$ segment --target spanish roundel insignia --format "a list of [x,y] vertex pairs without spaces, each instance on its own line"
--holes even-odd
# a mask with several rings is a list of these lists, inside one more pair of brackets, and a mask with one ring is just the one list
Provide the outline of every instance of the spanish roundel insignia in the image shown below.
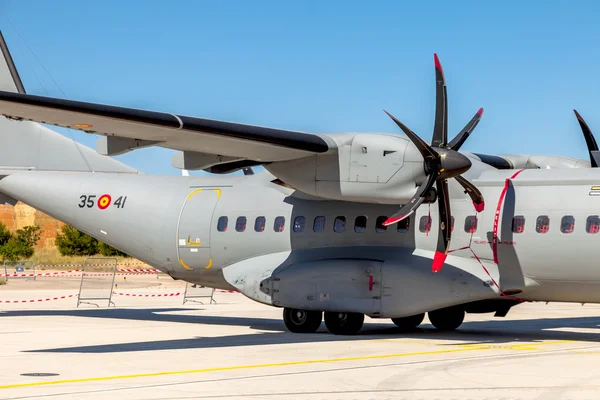
[[103,210],[110,206],[112,200],[110,195],[108,194],[104,194],[99,198],[97,203],[99,208]]

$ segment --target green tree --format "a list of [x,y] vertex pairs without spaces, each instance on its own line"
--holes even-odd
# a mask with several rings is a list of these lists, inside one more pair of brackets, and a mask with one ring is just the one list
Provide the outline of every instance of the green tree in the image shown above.
[[5,224],[0,222],[0,246],[3,246],[12,236],[12,234],[8,229]]
[[59,251],[63,256],[90,256],[98,253],[98,241],[94,238],[68,225],[64,225],[61,229],[61,233],[58,234],[56,238],[56,244]]
[[[17,230],[14,235],[8,232],[10,236],[0,247],[0,254],[5,260],[14,261],[30,258],[34,253],[35,246],[40,238],[40,227],[36,226],[28,226]],[[0,240],[1,240],[7,237],[0,227]]]
[[98,247],[99,251],[102,255],[107,257],[110,256],[114,256],[127,257],[129,256],[125,253],[103,242],[98,241]]

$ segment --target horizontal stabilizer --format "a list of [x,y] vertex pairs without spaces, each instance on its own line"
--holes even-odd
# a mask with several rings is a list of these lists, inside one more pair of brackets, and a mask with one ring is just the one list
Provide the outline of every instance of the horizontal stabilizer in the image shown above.
[[22,82],[2,33],[0,31],[0,50],[1,54],[0,67],[0,90],[16,93],[24,94],[25,90]]

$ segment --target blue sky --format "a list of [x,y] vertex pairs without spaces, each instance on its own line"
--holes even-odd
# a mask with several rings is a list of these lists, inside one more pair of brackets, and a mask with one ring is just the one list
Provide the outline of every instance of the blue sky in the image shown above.
[[[416,2],[402,1],[210,1],[106,0],[99,2],[73,0],[1,0],[0,23],[28,93],[64,97],[26,46],[30,47],[69,99],[125,106],[309,132],[398,132],[397,128],[381,110],[386,108],[428,141],[431,137],[434,113],[434,81],[433,52],[439,53],[448,84],[450,137],[461,129],[480,106],[485,108],[484,118],[462,150],[493,154],[510,153],[554,154],[587,158],[586,146],[571,109],[576,108],[600,136],[600,24],[600,2],[532,1],[475,2],[463,1]],[[118,158],[145,173],[180,174],[170,164],[172,151],[154,148],[133,152]],[[94,148],[95,137],[75,131],[76,140]],[[10,23],[17,29],[27,43],[23,42]]]

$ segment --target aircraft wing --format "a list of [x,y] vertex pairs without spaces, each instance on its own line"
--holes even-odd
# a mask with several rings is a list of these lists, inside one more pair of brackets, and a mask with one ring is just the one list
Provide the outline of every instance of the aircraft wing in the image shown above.
[[328,151],[329,147],[326,141],[317,135],[307,133],[269,128],[135,109],[67,100],[4,91],[0,91],[0,114],[10,119],[27,120],[80,130],[87,132],[107,136],[114,149],[104,153],[110,155],[123,154],[118,150],[126,147],[127,151],[136,148],[154,145],[179,150],[199,153],[205,155],[217,155],[229,160],[250,160],[261,163],[296,159]]

